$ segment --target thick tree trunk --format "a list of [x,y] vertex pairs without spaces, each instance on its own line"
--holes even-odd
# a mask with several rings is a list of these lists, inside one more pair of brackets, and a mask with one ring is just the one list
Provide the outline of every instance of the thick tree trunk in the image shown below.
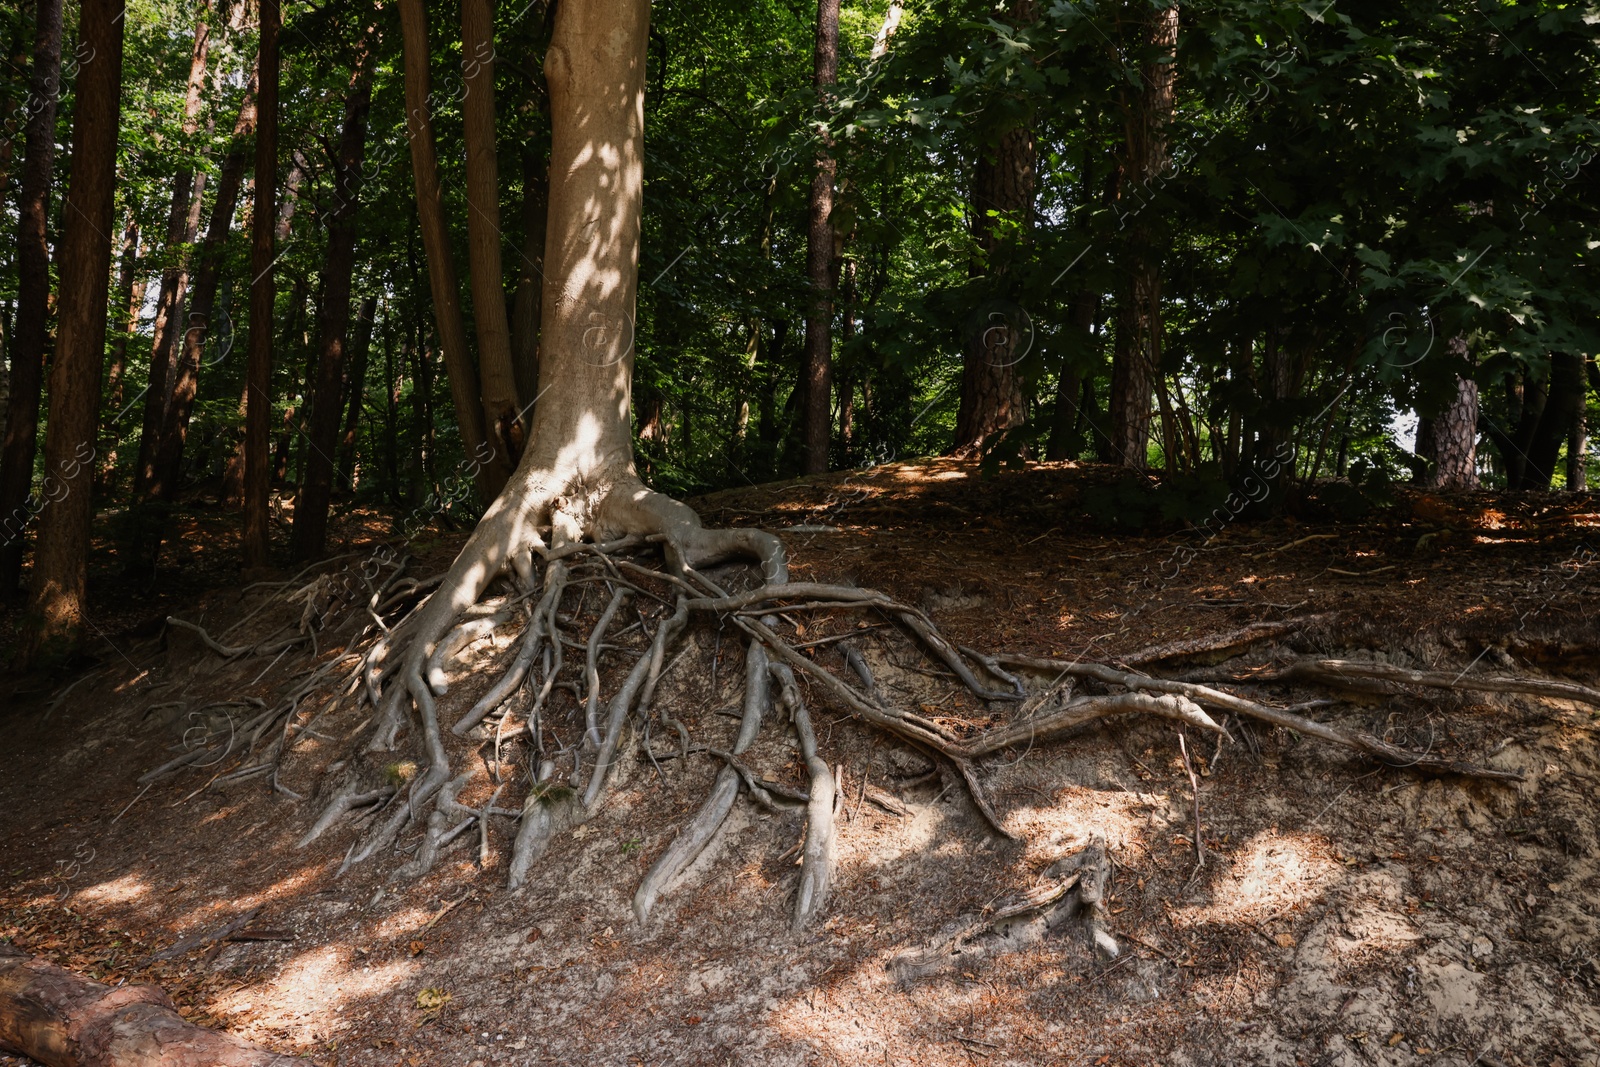
[[237,203],[247,161],[246,142],[254,133],[256,119],[255,78],[248,85],[233,132],[233,146],[224,161],[203,247],[200,251],[188,309],[188,327],[182,340],[182,350],[165,413],[149,494],[169,500],[176,495],[190,417],[198,387],[198,378],[223,266],[223,253]]
[[357,216],[368,112],[371,100],[371,60],[376,44],[376,28],[369,30],[358,50],[348,93],[341,138],[334,168],[334,207],[324,218],[329,237],[322,278],[324,289],[319,308],[319,359],[316,385],[312,392],[308,452],[295,509],[292,550],[295,559],[310,560],[324,552],[340,422],[343,411],[343,382],[357,236]]
[[346,383],[346,417],[340,440],[340,482],[348,489],[355,489],[356,447],[359,422],[364,406],[365,384],[378,297],[368,295],[363,301],[356,316],[354,332],[349,345],[350,368]]
[[243,558],[247,567],[265,567],[269,561],[270,541],[268,506],[269,483],[268,448],[272,408],[271,373],[275,290],[274,268],[275,245],[273,225],[277,170],[279,71],[278,40],[280,13],[278,0],[260,0],[260,39],[258,51],[258,127],[255,158],[255,197],[252,228],[250,327],[246,381],[247,403],[243,482],[244,514],[242,537]]
[[[969,324],[954,444],[957,450],[981,448],[987,439],[1024,423],[1023,398],[1017,364],[1027,353],[1027,327],[1009,301],[995,301],[991,311],[974,316]],[[1027,230],[1033,205],[1036,149],[1032,129],[1018,126],[1002,133],[995,144],[983,146],[974,170],[971,223],[980,258],[968,268],[972,278],[1007,274],[1011,231]],[[1018,11],[1019,19],[1032,15],[1031,5]]]
[[[649,12],[648,0],[597,0],[589,4],[558,7],[545,69],[552,111],[552,144],[542,312],[541,387],[547,390],[535,409],[531,445],[521,468],[566,470],[584,480],[613,477],[632,471],[631,382],[643,181],[643,112]],[[594,218],[594,205],[605,205],[598,223]]]
[[488,463],[510,474],[523,448],[526,428],[520,406],[517,391],[503,281],[495,115],[493,18],[489,0],[461,0],[465,94],[462,104],[466,158],[468,244],[474,321],[477,337],[485,431],[494,452]]
[[[1142,89],[1127,106],[1126,161],[1122,199],[1130,205],[1123,215],[1134,217],[1125,247],[1128,275],[1119,297],[1117,341],[1112,376],[1111,414],[1113,455],[1126,466],[1142,468],[1147,464],[1151,396],[1161,357],[1161,265],[1152,221],[1143,208],[1167,159],[1167,131],[1175,101],[1175,62],[1180,13],[1176,3],[1150,12],[1141,19],[1137,45],[1151,57],[1141,64]],[[1173,441],[1165,442],[1170,454]]]
[[[406,110],[418,215],[428,270],[434,321],[442,352],[464,451],[476,461],[488,455],[478,373],[469,352],[460,304],[459,289],[442,208],[433,128],[431,122],[429,56],[426,11],[423,0],[398,0],[404,43]],[[492,500],[504,485],[509,467],[506,463],[479,463],[475,480],[482,500]]]
[[47,230],[54,157],[56,114],[61,64],[62,0],[38,0],[30,88],[35,107],[25,126],[25,153],[19,194],[17,315],[10,346],[10,367],[4,440],[0,448],[0,601],[17,597],[25,545],[24,530],[37,446],[38,419],[49,330],[50,296],[49,249]]
[[[155,315],[148,387],[144,399],[143,427],[132,485],[136,497],[155,496],[156,467],[168,403],[172,394],[180,343],[179,314],[188,280],[188,247],[194,240],[203,177],[185,165],[175,174],[163,253],[167,262],[162,274]],[[196,25],[185,99],[182,131],[186,142],[196,133],[210,46],[210,0],[203,0]],[[187,142],[179,150],[186,156],[192,148]]]
[[[1449,490],[1475,490],[1479,486],[1476,466],[1479,413],[1479,390],[1475,381],[1458,377],[1456,395],[1451,404],[1436,416],[1429,420],[1429,444],[1434,465],[1429,480],[1431,487]],[[1450,346],[1465,351],[1465,339],[1454,338]],[[1422,435],[1419,426],[1419,442]]]
[[[835,284],[835,236],[831,221],[837,165],[826,140],[817,155],[808,200],[807,271],[811,291],[805,324],[805,345],[799,385],[801,467],[807,475],[828,471],[831,432],[832,358],[832,294]],[[814,58],[814,82],[820,107],[827,107],[837,80],[839,0],[818,0]]]
[[230,1035],[204,1029],[182,1019],[165,993],[154,985],[107,987],[25,954],[0,942],[0,1049],[32,1058],[49,1067],[272,1067],[289,1062],[289,1058],[251,1045]]
[[81,0],[79,29],[87,58],[79,69],[74,117],[72,173],[65,207],[60,254],[59,331],[50,380],[49,426],[45,449],[46,505],[42,513],[23,661],[34,663],[75,652],[81,637],[90,530],[93,460],[105,343],[121,95],[124,18],[118,0]]

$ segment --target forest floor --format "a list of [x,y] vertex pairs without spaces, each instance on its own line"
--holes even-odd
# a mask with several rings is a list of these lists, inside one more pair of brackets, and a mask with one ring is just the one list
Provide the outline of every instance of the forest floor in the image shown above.
[[[1225,719],[1232,742],[1190,737],[1206,863],[1196,868],[1195,800],[1172,723],[1123,717],[1091,726],[1063,742],[989,761],[981,770],[1015,843],[990,832],[962,791],[922,777],[925,760],[810,694],[823,756],[842,772],[837,877],[825,921],[797,937],[787,927],[804,813],[768,814],[741,799],[717,839],[640,927],[628,904],[643,872],[701,800],[718,764],[703,755],[653,766],[633,750],[602,813],[554,842],[522,890],[504,889],[510,820],[491,820],[487,865],[473,846],[452,851],[420,882],[392,879],[398,861],[374,860],[335,877],[354,832],[346,827],[298,850],[333,743],[309,736],[284,766],[282,783],[308,799],[272,792],[265,778],[207,788],[234,760],[139,786],[136,779],[181,751],[205,703],[279,693],[311,660],[306,651],[225,662],[160,621],[172,613],[219,631],[283,593],[243,587],[221,512],[191,511],[154,584],[118,579],[109,545],[96,548],[97,661],[66,677],[0,677],[6,767],[0,778],[0,939],[104,982],[158,982],[192,1019],[328,1065],[548,1064],[1467,1064],[1571,1067],[1600,1063],[1600,757],[1596,708],[1557,699],[1414,690],[1344,692],[1316,717],[1524,776],[1511,784],[1422,776],[1282,731]],[[1103,468],[1045,465],[983,479],[972,463],[936,460],[722,492],[695,502],[709,525],[751,524],[786,533],[795,578],[871,585],[928,611],[954,641],[983,649],[1115,662],[1141,649],[1266,621],[1317,616],[1293,636],[1188,662],[1246,670],[1307,653],[1476,672],[1511,669],[1594,685],[1600,674],[1599,498],[1581,495],[1446,497],[1409,493],[1358,522],[1233,520],[1215,533],[1106,533],[1081,519],[1081,497],[1111,476]],[[1039,880],[1054,861],[1098,842],[1110,856],[1109,927],[1123,954],[1107,961],[1070,924],[1019,950],[903,981],[891,964]],[[881,619],[839,614],[808,619],[804,642],[855,627],[887,693],[929,715],[984,722],[999,714],[954,686]],[[743,672],[735,630],[691,629],[697,652],[662,683],[696,737],[732,735]],[[801,784],[804,770],[786,736],[770,726],[746,758],[760,773]],[[351,553],[388,529],[393,517],[350,508],[337,530]],[[442,570],[466,532],[437,536],[411,574]],[[489,683],[471,673],[441,703],[447,724]],[[151,955],[255,912],[244,927],[161,961]],[[1300,683],[1251,687],[1281,705],[1330,692]],[[513,634],[471,650],[483,666],[512,654]],[[838,650],[822,644],[811,654],[840,670]],[[317,728],[354,736],[355,716]]]

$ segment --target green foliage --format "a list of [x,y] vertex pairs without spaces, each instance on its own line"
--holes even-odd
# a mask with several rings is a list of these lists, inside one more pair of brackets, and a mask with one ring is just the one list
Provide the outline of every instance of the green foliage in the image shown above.
[[[862,466],[948,449],[959,402],[963,352],[974,316],[1001,304],[1026,311],[1030,345],[1018,365],[1028,422],[990,445],[988,470],[1034,458],[1051,446],[1058,385],[1068,385],[1064,438],[1071,459],[1104,455],[1118,319],[1126,317],[1132,228],[1158,248],[1162,285],[1161,381],[1167,402],[1151,457],[1169,476],[1096,490],[1084,507],[1120,529],[1202,522],[1257,456],[1285,444],[1294,455],[1285,479],[1344,513],[1386,504],[1389,484],[1417,468],[1394,442],[1400,414],[1437,414],[1464,376],[1480,384],[1489,457],[1501,479],[1517,396],[1547,380],[1550,352],[1600,352],[1600,294],[1592,278],[1600,234],[1593,159],[1600,150],[1600,6],[1483,0],[1219,1],[1182,7],[1167,166],[1147,182],[1126,174],[1128,118],[1144,90],[1142,67],[1160,60],[1135,32],[1158,0],[1040,0],[1030,22],[1009,2],[911,3],[886,53],[871,55],[888,0],[846,2],[841,16],[839,85],[827,94],[812,88],[813,5],[690,0],[654,6],[647,67],[645,213],[634,351],[641,468],[660,488],[679,494],[795,473],[795,384],[805,330],[807,190],[819,150],[840,163],[833,217],[841,266],[835,301],[836,466]],[[393,5],[292,3],[285,10],[280,190],[295,159],[305,174],[278,266],[273,397],[293,484],[303,457],[309,362],[317,346],[331,151],[341,123],[352,41],[374,19],[381,31],[361,195],[357,296],[380,302],[357,421],[355,491],[463,524],[476,516],[464,503],[434,509],[461,449],[433,332],[431,295],[416,223],[398,27]],[[193,253],[164,239],[173,180],[187,169],[207,175],[207,209],[256,46],[252,27],[227,31],[231,6],[212,14],[215,71],[194,135],[181,130],[183,84],[199,5],[192,0],[136,0],[129,8],[118,217],[136,222],[145,238],[135,273],[148,282]],[[507,4],[498,11],[496,74],[503,255],[508,293],[532,269],[522,207],[537,200],[550,127],[542,70],[546,6]],[[190,437],[187,473],[196,484],[218,480],[237,436],[250,273],[240,203]],[[467,262],[458,9],[431,5],[432,119],[458,274]],[[1031,130],[1037,153],[1031,216],[986,215],[1004,238],[985,249],[974,238],[973,170],[978,157],[1016,129]],[[126,406],[150,378],[150,297],[145,300],[120,392]],[[138,440],[139,408],[107,410],[107,440],[125,479]],[[0,242],[0,305],[14,299],[17,270],[10,242]],[[28,15],[6,9],[0,39],[26,40]],[[0,75],[0,103],[15,115],[21,81]],[[57,134],[70,160],[70,81]],[[60,165],[53,211],[61,211],[67,168]]]

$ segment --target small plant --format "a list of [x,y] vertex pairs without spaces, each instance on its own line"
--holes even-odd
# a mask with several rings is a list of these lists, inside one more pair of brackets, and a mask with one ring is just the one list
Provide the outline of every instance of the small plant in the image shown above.
[[397,788],[413,780],[418,772],[417,763],[408,760],[394,763],[385,766],[384,771],[385,778]]
[[620,850],[624,856],[632,855],[638,852],[642,846],[642,838],[637,837],[633,837],[620,842]]

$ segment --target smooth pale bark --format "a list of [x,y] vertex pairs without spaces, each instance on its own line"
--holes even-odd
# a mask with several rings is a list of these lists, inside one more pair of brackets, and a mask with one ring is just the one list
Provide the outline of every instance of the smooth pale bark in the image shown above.
[[467,219],[470,274],[485,431],[493,451],[488,464],[512,471],[524,447],[526,426],[522,414],[518,397],[503,283],[495,114],[493,18],[489,0],[461,0],[465,94],[462,107],[466,160]]
[[[180,346],[179,312],[188,282],[188,247],[195,240],[204,176],[185,166],[175,173],[163,253],[167,260],[156,303],[148,387],[144,398],[143,425],[133,481],[134,494],[139,497],[155,496],[156,467],[167,406],[172,392]],[[203,0],[195,29],[181,128],[186,142],[196,134],[210,47],[210,0]],[[180,148],[185,154],[190,150],[187,143]]]
[[[1147,466],[1151,397],[1161,358],[1161,263],[1148,203],[1167,158],[1167,130],[1174,108],[1179,9],[1175,3],[1141,18],[1138,46],[1150,56],[1141,65],[1142,88],[1126,106],[1126,163],[1119,215],[1131,221],[1125,248],[1129,276],[1119,296],[1110,406],[1112,455],[1125,466],[1140,468]],[[1169,460],[1176,441],[1165,442]]]
[[255,160],[255,193],[252,234],[250,321],[246,375],[246,425],[244,454],[242,551],[246,567],[264,567],[269,561],[270,543],[268,503],[270,469],[268,450],[272,406],[271,373],[275,287],[274,270],[275,238],[274,228],[278,127],[279,67],[278,40],[280,13],[278,0],[260,0],[260,39],[258,51],[258,126]]
[[339,480],[347,488],[353,490],[355,486],[356,443],[359,420],[363,410],[366,377],[378,297],[369,295],[365,297],[357,313],[349,346],[349,371],[346,377],[345,397],[346,417],[340,437]]
[[335,455],[344,400],[343,389],[351,294],[357,239],[357,219],[368,114],[371,101],[371,62],[377,39],[376,28],[369,30],[359,47],[348,93],[340,143],[334,169],[334,196],[332,208],[324,217],[328,242],[322,278],[323,292],[319,308],[319,351],[317,376],[310,403],[309,446],[296,505],[291,546],[295,559],[308,560],[323,553],[335,466]]
[[[831,222],[837,166],[826,137],[816,159],[808,197],[807,272],[810,292],[805,325],[805,345],[798,389],[800,396],[800,439],[803,473],[812,474],[828,471],[832,416],[832,296],[836,281],[835,233]],[[814,56],[814,84],[820,106],[828,104],[837,81],[839,0],[818,0]]]
[[[477,369],[469,352],[461,308],[458,283],[444,220],[438,176],[435,139],[431,121],[429,57],[426,11],[423,0],[398,0],[404,42],[405,90],[408,129],[419,223],[428,271],[433,315],[464,451],[474,459],[488,454]],[[510,468],[508,464],[480,464],[474,479],[482,499],[491,501],[504,485]]]
[[247,87],[233,131],[233,145],[223,163],[205,241],[200,251],[188,308],[188,326],[182,340],[182,349],[166,409],[152,478],[147,491],[153,496],[169,500],[176,495],[189,422],[197,390],[204,346],[207,339],[223,265],[223,256],[248,161],[247,141],[254,133],[256,121],[256,81],[253,76]]
[[23,534],[37,448],[38,419],[49,326],[50,295],[48,225],[50,189],[54,163],[56,115],[61,62],[62,0],[38,0],[29,99],[32,110],[25,125],[23,166],[19,194],[17,312],[10,343],[10,366],[4,439],[0,447],[0,601],[18,596],[25,541]]
[[122,81],[123,18],[120,0],[81,0],[80,31],[86,57],[77,76],[70,186],[62,216],[58,339],[50,379],[49,426],[45,449],[46,486],[34,570],[33,593],[25,626],[23,662],[34,663],[75,653],[81,639],[90,529],[94,447],[105,345]]

